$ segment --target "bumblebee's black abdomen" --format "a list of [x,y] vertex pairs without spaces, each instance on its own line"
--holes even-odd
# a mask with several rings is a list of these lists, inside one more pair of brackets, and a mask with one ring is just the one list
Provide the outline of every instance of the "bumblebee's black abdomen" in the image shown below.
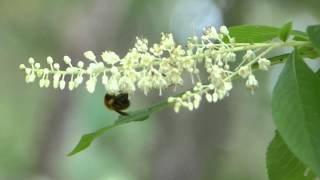
[[128,94],[126,93],[120,93],[122,94],[114,95],[106,94],[104,98],[104,102],[107,107],[116,111],[124,110],[130,106],[130,102],[128,98]]
[[114,107],[117,109],[122,110],[128,108],[130,106],[130,102],[128,98],[128,94],[127,93],[124,93],[117,95],[114,102],[112,103],[114,103]]

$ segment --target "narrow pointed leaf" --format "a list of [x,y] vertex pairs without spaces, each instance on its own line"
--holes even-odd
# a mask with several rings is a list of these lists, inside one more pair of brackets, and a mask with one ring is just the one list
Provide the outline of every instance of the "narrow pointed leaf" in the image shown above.
[[67,156],[71,156],[80,152],[84,150],[89,147],[94,140],[110,130],[111,129],[127,123],[141,121],[147,120],[150,115],[150,114],[158,111],[164,108],[169,105],[170,105],[166,99],[165,99],[147,108],[140,110],[132,112],[130,112],[128,116],[121,116],[116,120],[115,120],[113,124],[100,129],[92,133],[86,134],[82,136],[79,142],[76,146]]
[[109,130],[115,127],[131,122],[138,121],[142,121],[148,118],[150,113],[150,111],[148,110],[142,110],[134,112],[131,113],[127,116],[119,116],[119,118],[111,125],[100,129],[92,133],[86,134],[82,136],[79,142],[76,146],[68,155],[69,156],[71,156],[77,153],[82,151],[90,146],[93,141],[98,137],[99,137],[105,133]]
[[284,24],[280,30],[279,33],[279,38],[283,41],[285,41],[283,42],[287,41],[288,38],[292,29],[292,22],[287,22],[289,23]]

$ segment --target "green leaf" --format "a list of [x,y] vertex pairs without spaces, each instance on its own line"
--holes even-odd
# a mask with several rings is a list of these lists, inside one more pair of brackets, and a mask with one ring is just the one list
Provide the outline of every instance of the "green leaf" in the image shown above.
[[235,37],[237,43],[238,42],[240,43],[244,42],[255,43],[267,41],[272,39],[278,36],[279,29],[274,27],[267,26],[253,25],[243,25],[239,26],[229,27],[230,35],[231,37]]
[[79,142],[76,146],[68,155],[69,156],[73,155],[89,147],[92,142],[98,137],[99,137],[109,130],[115,127],[131,122],[137,121],[141,121],[146,120],[149,116],[150,112],[147,108],[146,110],[141,110],[130,113],[128,116],[119,116],[119,117],[113,124],[100,129],[92,133],[86,134],[82,136]]
[[320,110],[320,80],[316,75],[304,62],[296,50],[289,56],[289,57],[274,89],[272,100],[272,112],[274,121],[281,136],[295,156],[299,159],[314,172],[318,175],[320,175]]
[[266,157],[268,175],[270,180],[314,180],[316,176],[307,168],[305,166],[288,148],[278,133],[277,131],[276,134],[269,146],[267,152],[267,159]]
[[284,24],[281,28],[279,32],[279,38],[283,41],[285,42],[285,40],[286,42],[292,30],[292,22],[287,22],[289,23]]
[[[235,37],[236,41],[236,42],[243,43],[256,43],[268,41],[273,39],[277,37],[279,34],[280,29],[275,27],[259,25],[241,25],[239,26],[230,27],[229,29],[230,35],[231,37]],[[307,40],[307,36],[306,33],[300,31],[294,30],[288,31],[297,38]]]
[[132,112],[130,112],[128,116],[119,116],[118,118],[113,124],[100,129],[92,133],[86,134],[82,136],[79,142],[76,146],[67,156],[71,156],[80,152],[84,150],[89,147],[94,140],[102,135],[111,129],[127,123],[141,121],[147,120],[150,115],[150,114],[158,111],[169,105],[171,105],[167,102],[166,98],[165,100],[161,101],[150,107],[145,109]]
[[78,144],[76,146],[68,155],[69,156],[71,156],[85,149],[90,146],[90,145],[94,139],[98,137],[103,133],[115,127],[115,125],[111,125],[100,129],[95,132],[83,135],[80,140]]
[[300,54],[304,57],[307,57],[313,59],[319,57],[319,54],[314,47],[301,47],[298,49],[299,53]]
[[316,74],[320,79],[320,68],[319,68]]
[[[286,61],[290,54],[288,53],[284,54],[283,54],[271,57],[267,58],[271,61],[271,65],[278,64],[283,62]],[[258,67],[258,62],[257,64],[257,69]]]
[[319,54],[320,52],[320,25],[315,25],[311,26],[308,26],[307,29],[307,33],[311,42],[311,44],[312,42],[314,46],[318,52]]
[[292,40],[303,41],[308,41],[308,35],[304,32],[297,30],[291,30],[291,34],[294,35],[294,39]]

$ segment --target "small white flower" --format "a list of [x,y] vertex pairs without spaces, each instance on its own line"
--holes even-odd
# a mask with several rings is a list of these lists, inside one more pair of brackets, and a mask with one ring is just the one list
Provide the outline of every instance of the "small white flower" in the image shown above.
[[98,74],[104,71],[105,68],[103,63],[101,62],[97,63],[90,63],[87,69],[87,73],[90,74]]
[[44,84],[45,88],[49,88],[50,84],[50,80],[49,79],[45,79],[45,83]]
[[70,63],[71,65],[71,58],[68,56],[64,56],[63,59],[65,63],[69,65]]
[[61,79],[63,80],[60,80],[59,85],[59,87],[62,91],[64,89],[66,84],[65,80]]
[[[224,98],[226,96],[227,92],[225,89],[217,89],[214,94],[216,94],[217,99],[215,99],[217,100],[213,102],[217,102],[218,98],[220,100]],[[214,98],[213,99],[214,101]]]
[[235,62],[236,60],[236,54],[231,52],[227,54],[226,57],[225,61],[228,62]]
[[34,82],[36,77],[34,73],[32,71],[32,73],[27,75],[26,78],[26,82],[29,83]]
[[26,66],[24,64],[20,64],[19,67],[20,70],[22,70],[26,69]]
[[57,70],[61,69],[60,68],[60,65],[58,63],[54,63],[53,67]]
[[102,83],[103,85],[107,85],[108,83],[108,76],[105,75],[105,73],[102,77]]
[[47,62],[48,64],[52,64],[53,62],[53,58],[50,56],[47,57]]
[[88,74],[93,74],[93,72],[96,66],[96,63],[90,63],[88,67],[87,66],[87,70],[86,70]]
[[250,72],[250,68],[247,66],[243,66],[239,68],[238,73],[242,78],[245,78],[249,76]]
[[212,39],[214,40],[219,38],[218,33],[217,34],[216,28],[211,26],[212,27],[207,27],[204,31],[204,35],[202,37],[202,39],[208,40],[206,39]]
[[91,51],[86,51],[85,53],[84,51],[84,55],[88,60],[95,61],[96,61],[96,57],[94,53]]
[[175,113],[178,113],[180,110],[181,104],[177,102],[177,103],[174,104],[174,109]]
[[214,89],[214,85],[213,84],[209,84],[208,87],[211,91],[212,90]]
[[252,91],[253,92],[258,86],[258,82],[253,74],[250,74],[248,77],[247,81],[246,82],[246,87]]
[[44,68],[43,71],[44,74],[48,74],[49,73],[49,69],[48,68]]
[[[184,51],[181,45],[177,46],[176,48],[174,48],[172,53],[171,54],[172,57],[180,57],[184,55],[185,53],[185,49]],[[191,59],[190,57],[189,60]],[[193,63],[193,60],[192,61]]]
[[191,102],[189,102],[187,108],[188,106],[188,110],[191,111],[194,109],[193,103]]
[[154,64],[155,57],[148,53],[144,53],[146,54],[142,54],[140,60],[140,64],[145,67],[149,68],[152,64],[153,62]]
[[249,61],[253,60],[256,56],[254,51],[250,50],[247,50],[245,55],[243,57],[244,62],[245,61]]
[[71,92],[75,87],[75,82],[73,81],[69,81],[68,86],[68,88]]
[[86,89],[87,89],[89,93],[93,93],[95,91],[96,81],[97,81],[96,77],[91,77],[88,81],[87,79],[86,85]]
[[130,80],[132,79],[128,78],[130,77],[124,76],[120,78],[119,81],[119,85],[120,91],[125,92],[131,93],[135,91],[135,86],[133,81]]
[[266,71],[267,71],[271,64],[271,63],[268,59],[264,58],[260,58],[258,61],[259,67],[259,69]]
[[150,77],[144,76],[141,78],[140,79],[137,84],[138,88],[142,89],[145,95],[147,95],[149,91],[152,87],[152,83],[150,79]]
[[40,78],[41,77],[42,77],[44,73],[44,68],[43,70],[39,69],[39,70],[35,68],[35,70],[33,71],[36,75],[36,76]]
[[83,76],[82,75],[78,75],[75,79],[75,83],[78,85],[82,83],[83,81]]
[[53,76],[53,88],[55,88],[55,89],[59,87],[59,85],[61,74],[59,73],[55,73]]
[[136,40],[135,47],[139,52],[146,52],[148,49],[148,40],[144,38],[138,38],[137,36]]
[[174,36],[170,33],[162,33],[161,36],[161,40],[160,45],[163,50],[166,50],[170,51],[174,48],[175,44],[173,37]]
[[83,68],[84,66],[84,65],[83,61],[78,61],[77,65],[79,68]]
[[45,83],[45,78],[44,80],[43,78],[39,80],[39,84],[40,88],[44,87]]
[[41,66],[40,63],[35,63],[34,67],[37,69],[40,69]]
[[198,94],[194,94],[194,99],[193,104],[195,109],[198,109],[200,105],[201,100],[201,96]]
[[106,91],[111,94],[117,94],[119,93],[119,89],[118,78],[114,76],[111,76],[109,80],[108,79],[108,84],[106,85],[105,86]]
[[101,56],[103,60],[104,61],[108,64],[109,64],[113,65],[119,62],[120,60],[119,56],[113,52],[111,51],[106,51],[104,52],[103,52]]
[[76,74],[78,72],[78,68],[74,67],[68,67],[66,70],[67,73],[72,74]]
[[59,80],[57,81],[54,80],[53,83],[53,88],[56,89],[59,87]]
[[150,51],[153,55],[157,56],[161,56],[163,53],[163,51],[159,45],[160,44],[153,44],[153,46],[154,47],[150,48]]
[[221,26],[220,28],[220,32],[225,35],[228,35],[229,33],[229,32],[226,26]]
[[28,60],[29,64],[34,64],[35,62],[34,58],[30,57]]
[[218,100],[218,94],[216,92],[212,94],[212,100],[215,104]]
[[228,82],[224,82],[224,86],[226,91],[230,91],[231,90],[233,86],[232,87],[232,82],[230,81],[226,81]]
[[33,72],[31,68],[25,68],[25,73],[29,75],[30,74]]
[[53,77],[54,82],[55,81],[59,81],[59,80],[61,76],[61,74],[59,73],[55,73]]
[[211,103],[212,101],[212,95],[208,93],[205,95],[205,96],[208,102]]

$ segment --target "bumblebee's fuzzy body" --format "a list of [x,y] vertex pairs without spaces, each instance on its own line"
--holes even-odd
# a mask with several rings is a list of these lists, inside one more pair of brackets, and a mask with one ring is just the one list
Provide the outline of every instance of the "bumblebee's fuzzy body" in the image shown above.
[[128,113],[121,111],[127,109],[130,105],[130,100],[129,102],[128,94],[126,93],[120,93],[122,94],[114,95],[106,94],[104,98],[104,102],[107,108],[108,108],[117,112],[122,115],[128,115]]

